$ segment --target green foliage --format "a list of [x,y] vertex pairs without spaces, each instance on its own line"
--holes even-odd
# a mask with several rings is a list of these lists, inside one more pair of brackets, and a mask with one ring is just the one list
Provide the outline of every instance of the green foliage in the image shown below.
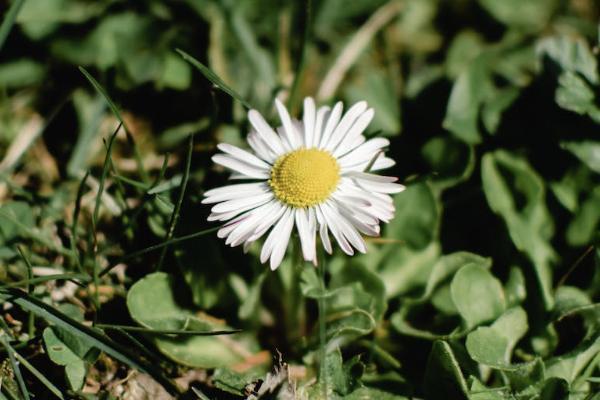
[[[200,0],[127,2],[120,0],[12,0],[0,6],[0,348],[3,355],[0,398],[101,398],[178,396],[188,398],[302,398],[357,399],[598,400],[600,364],[600,97],[598,22],[600,6],[593,0],[385,0],[282,2],[270,0]],[[294,243],[277,272],[259,264],[260,246],[232,250],[216,237],[217,225],[206,221],[208,206],[200,204],[204,191],[224,184],[227,176],[209,161],[219,141],[247,147],[247,109],[256,108],[275,126],[274,97],[288,103],[293,117],[301,119],[300,98],[311,95],[323,106],[319,88],[331,74],[339,81],[327,100],[349,103],[365,99],[376,112],[366,136],[385,135],[391,142],[386,152],[397,164],[384,173],[398,177],[408,188],[394,197],[395,217],[382,227],[381,237],[367,239],[368,252],[351,258],[338,251],[318,259],[326,268],[325,289],[314,266],[302,264],[300,251]],[[325,358],[320,360],[317,302],[326,306]]]

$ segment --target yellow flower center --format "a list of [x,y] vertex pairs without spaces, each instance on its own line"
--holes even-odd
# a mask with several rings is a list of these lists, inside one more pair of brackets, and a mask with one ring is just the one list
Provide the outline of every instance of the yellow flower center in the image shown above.
[[295,207],[308,207],[316,205],[325,201],[335,189],[340,178],[339,172],[340,168],[336,160],[329,152],[313,148],[302,148],[283,155],[277,159],[272,168],[269,183],[276,197],[282,202]]

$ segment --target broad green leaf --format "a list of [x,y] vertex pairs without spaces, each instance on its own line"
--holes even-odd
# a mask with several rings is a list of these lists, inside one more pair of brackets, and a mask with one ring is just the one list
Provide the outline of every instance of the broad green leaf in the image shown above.
[[600,337],[595,337],[587,340],[581,343],[578,347],[566,354],[552,358],[546,361],[546,377],[555,377],[565,379],[567,382],[572,383],[587,364],[598,355],[600,351]]
[[425,289],[422,295],[413,301],[421,303],[430,298],[430,297],[438,286],[445,282],[449,282],[452,276],[461,268],[466,265],[471,264],[477,265],[487,269],[491,267],[492,262],[490,258],[486,258],[473,253],[465,252],[457,252],[440,257],[434,265],[429,276]]
[[59,365],[65,366],[72,363],[83,362],[80,357],[73,352],[64,342],[60,340],[51,327],[47,327],[44,331],[43,336],[47,353],[50,359],[55,363]]
[[82,90],[77,90],[73,95],[73,104],[77,113],[78,121],[80,129],[78,137],[67,165],[67,171],[70,176],[79,178],[88,167],[94,155],[94,151],[100,151],[101,145],[99,130],[104,114],[106,107],[106,103],[100,94],[93,98]]
[[[18,236],[23,227],[32,228],[35,222],[33,212],[28,203],[24,202],[13,201],[0,205],[0,243],[6,243]],[[17,220],[19,224],[15,223]]]
[[469,328],[493,320],[500,315],[504,311],[506,302],[503,290],[499,281],[486,269],[479,265],[473,263],[465,265],[457,272],[452,281],[451,286],[452,299],[460,314]]
[[240,396],[246,393],[245,389],[248,385],[252,386],[252,382],[257,380],[260,376],[257,372],[240,373],[224,368],[217,368],[211,376],[211,380],[217,388],[229,393]]
[[439,225],[440,204],[428,184],[424,183],[417,183],[408,186],[404,192],[394,198],[394,203],[396,210],[395,218],[385,227],[385,236],[403,242],[402,246],[408,246],[413,249],[423,249],[437,236]]
[[[416,290],[419,290],[426,285],[428,275],[439,256],[441,250],[439,243],[434,241],[422,250],[414,250],[402,243],[386,245],[390,247],[386,250],[378,273],[385,285],[387,299]],[[367,253],[367,259],[373,254]]]
[[468,387],[456,358],[449,344],[444,341],[435,341],[428,359],[424,380],[425,399],[429,400],[450,399],[463,400],[468,400]]
[[452,132],[454,136],[469,144],[475,144],[480,143],[482,139],[480,131],[478,127],[480,106],[495,90],[487,67],[482,55],[475,60],[464,70],[460,74],[453,85],[446,111],[446,113],[443,123],[444,128]]
[[159,87],[165,87],[180,90],[187,89],[191,83],[192,75],[190,66],[181,59],[172,54],[168,54],[165,58],[162,70],[162,74],[159,78],[158,83]]
[[547,56],[562,67],[564,71],[576,72],[584,76],[587,80],[593,84],[600,84],[600,78],[598,74],[598,64],[597,60],[589,46],[583,39],[572,36],[563,35],[561,36],[556,35],[544,38],[537,44],[537,53],[541,56]]
[[527,31],[538,31],[544,28],[549,21],[558,4],[558,0],[504,0],[500,1],[490,0],[479,0],[479,2],[491,15],[499,21],[509,26],[518,28]]
[[[181,329],[204,330],[208,331],[226,328],[223,323],[217,323],[215,319],[205,314],[195,313],[192,309],[182,306],[178,294],[182,292],[177,289],[173,277],[165,273],[153,273],[136,282],[130,289],[127,296],[127,305],[132,318],[142,326],[154,329]],[[223,340],[218,337],[204,336],[194,336],[190,337],[153,337],[154,341],[161,352],[170,358],[185,365],[202,368],[211,368],[227,366],[240,362],[243,358],[228,342],[235,339]]]
[[5,62],[0,65],[0,87],[9,88],[17,88],[31,86],[39,84],[43,79],[45,75],[45,71],[42,65],[30,59],[21,59],[9,62]]
[[475,167],[475,156],[473,148],[458,140],[449,136],[437,136],[425,143],[421,150],[422,155],[429,165],[433,173],[431,179],[431,183],[434,188],[441,190],[454,186],[468,179]]
[[575,215],[567,227],[566,238],[568,243],[572,246],[582,246],[587,245],[594,240],[594,235],[597,234],[600,223],[600,207],[597,206],[600,204],[600,187],[596,186],[579,205],[575,211]]
[[600,142],[594,141],[582,141],[578,142],[565,142],[561,143],[561,147],[567,150],[577,157],[581,161],[588,167],[593,171],[600,173]]
[[344,400],[367,400],[371,399],[384,400],[409,400],[409,398],[404,396],[399,395],[387,392],[377,389],[366,387],[361,387],[344,397]]
[[507,307],[513,307],[518,305],[522,303],[525,299],[527,294],[526,289],[526,282],[522,270],[518,267],[512,267],[510,269],[508,278],[503,290],[505,291]]
[[600,123],[600,109],[596,105],[594,92],[584,80],[572,71],[566,71],[561,74],[559,78],[559,86],[556,91],[555,98],[557,104],[563,108],[582,115],[588,115],[595,121]]
[[482,159],[482,177],[484,193],[491,209],[502,217],[506,224],[511,238],[516,247],[527,255],[533,264],[546,309],[551,309],[553,296],[551,292],[552,280],[551,266],[557,257],[550,243],[553,233],[553,226],[551,217],[545,203],[545,183],[526,161],[502,150],[485,154]]
[[375,115],[368,129],[371,131],[381,131],[384,136],[394,136],[400,134],[402,128],[399,104],[395,94],[393,85],[390,84],[390,78],[385,73],[374,68],[365,69],[365,73],[361,75],[361,79],[354,82],[347,86],[346,97],[350,104],[363,100],[368,102],[369,106],[374,109]]
[[527,316],[524,310],[520,307],[516,307],[508,310],[489,327],[479,327],[467,336],[466,347],[469,354],[475,361],[493,367],[503,369],[513,369],[514,367],[510,365],[512,353],[516,344],[528,330]]
[[21,24],[23,30],[32,40],[41,39],[58,29],[60,24],[67,23],[72,24],[81,23],[102,13],[109,3],[107,2],[77,2],[66,0],[45,0],[41,2],[31,1],[26,1],[16,21]]
[[485,45],[484,40],[481,35],[474,31],[470,30],[463,30],[456,35],[452,40],[448,49],[445,64],[446,72],[449,77],[456,80],[483,51]]
[[499,390],[495,388],[488,388],[481,383],[480,381],[473,377],[470,377],[471,383],[469,400],[502,400],[506,399],[507,393],[505,390]]

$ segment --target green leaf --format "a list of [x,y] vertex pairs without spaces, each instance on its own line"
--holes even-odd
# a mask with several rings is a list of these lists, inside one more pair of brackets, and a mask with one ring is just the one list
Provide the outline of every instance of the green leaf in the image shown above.
[[569,72],[578,73],[585,77],[590,83],[595,84],[600,83],[600,78],[598,74],[598,63],[596,57],[585,40],[572,35],[564,35],[560,36],[556,35],[542,39],[539,43],[536,50],[539,56],[547,56],[562,67],[564,71]]
[[430,400],[449,399],[464,400],[468,400],[468,388],[457,360],[449,344],[444,341],[435,341],[430,352],[425,373],[425,380],[424,384],[425,394],[425,399]]
[[500,1],[490,0],[479,0],[479,2],[491,15],[499,21],[509,26],[518,28],[527,31],[538,31],[544,28],[548,23],[558,4],[557,0],[504,0]]
[[521,269],[514,266],[510,268],[509,275],[508,279],[504,287],[504,291],[506,296],[507,307],[513,307],[518,305],[522,303],[525,299],[527,294],[526,289],[526,285],[525,278]]
[[452,299],[465,323],[470,328],[495,319],[504,311],[506,302],[503,290],[499,281],[486,269],[476,264],[467,264],[460,269],[453,278],[451,285],[451,289]]
[[179,58],[169,53],[165,58],[161,76],[160,77],[158,82],[160,86],[181,90],[187,89],[190,86],[192,77],[190,66]]
[[475,167],[475,156],[473,148],[458,140],[449,136],[437,136],[425,143],[421,150],[422,155],[429,165],[433,173],[431,180],[432,186],[441,190],[454,186],[468,179]]
[[481,134],[478,127],[480,105],[495,91],[486,64],[481,56],[475,60],[459,75],[452,88],[443,123],[444,128],[452,132],[458,138],[469,144],[476,144],[481,142]]
[[0,87],[9,88],[9,89],[37,85],[42,81],[45,75],[45,71],[42,65],[30,59],[20,59],[18,60],[9,62],[5,62],[0,65]]
[[583,369],[587,366],[590,361],[596,357],[600,351],[600,337],[596,337],[584,341],[576,348],[567,354],[552,358],[546,361],[546,377],[555,377],[564,379],[571,384],[578,376]]
[[414,249],[424,249],[437,235],[438,231],[440,207],[439,203],[428,184],[424,183],[410,184],[401,195],[395,196],[394,201],[396,212],[395,218],[385,227],[385,236],[403,242],[408,246]]
[[[35,224],[33,213],[28,203],[17,201],[12,201],[0,205],[0,243],[5,243],[10,241],[18,236],[22,230],[23,227],[28,228],[33,228]],[[19,221],[18,225],[15,221]]]
[[524,336],[528,329],[527,316],[524,310],[520,307],[516,307],[508,310],[489,327],[479,327],[467,336],[466,347],[469,354],[475,361],[493,367],[503,369],[514,369],[510,364],[513,350],[517,342]]
[[354,103],[363,100],[368,102],[369,106],[375,110],[375,115],[369,127],[370,131],[381,131],[384,136],[394,136],[400,134],[402,127],[399,106],[394,89],[394,86],[390,84],[390,78],[384,72],[374,68],[369,68],[360,76],[361,80],[357,80],[352,84],[348,85],[346,91],[346,97],[349,103]]
[[593,171],[600,174],[600,142],[594,141],[582,141],[578,142],[562,142],[561,147],[567,150],[577,157],[582,162]]
[[8,288],[0,288],[0,294],[5,301],[9,301],[47,321],[53,323],[58,327],[63,329],[101,351],[131,367],[139,370],[150,375],[168,391],[171,393],[177,393],[178,389],[172,381],[164,376],[158,368],[141,360],[127,348],[115,342],[99,331],[95,329],[88,327],[80,323],[39,300],[19,290]]
[[434,292],[442,283],[450,281],[450,278],[462,267],[470,264],[477,265],[488,270],[491,266],[492,262],[491,258],[486,258],[470,252],[457,252],[440,257],[434,265],[429,275],[425,289],[422,295],[418,299],[410,300],[419,303],[423,303],[429,299]]
[[511,238],[517,249],[525,253],[533,263],[546,310],[552,307],[553,296],[551,292],[552,282],[551,264],[555,261],[557,257],[550,243],[553,233],[553,226],[551,217],[545,203],[545,187],[543,181],[527,162],[503,150],[485,154],[482,159],[482,177],[484,193],[491,209],[503,218],[506,224]]
[[[216,323],[215,319],[203,314],[196,313],[191,309],[180,305],[181,299],[176,295],[182,292],[175,287],[175,280],[168,274],[159,272],[148,275],[135,283],[130,289],[127,295],[127,306],[133,319],[144,327],[161,330],[166,329],[217,330],[227,329],[226,325]],[[212,368],[232,365],[244,359],[229,343],[215,336],[187,336],[185,337],[153,337],[154,342],[160,351],[170,358],[184,365],[201,368]]]
[[54,363],[66,367],[65,369],[70,386],[74,390],[80,390],[83,385],[86,372],[85,362],[76,354],[56,335],[53,327],[49,327],[44,330],[43,337],[46,350],[49,357]]
[[588,115],[597,122],[600,122],[600,109],[596,105],[594,92],[584,80],[573,72],[567,71],[561,74],[559,78],[559,86],[556,91],[555,98],[557,104],[563,108],[572,111],[581,115]]

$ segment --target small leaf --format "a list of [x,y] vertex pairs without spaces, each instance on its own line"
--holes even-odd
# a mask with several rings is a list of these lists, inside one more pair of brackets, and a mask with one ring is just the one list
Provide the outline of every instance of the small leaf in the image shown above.
[[430,400],[448,399],[463,400],[468,400],[468,387],[455,356],[449,344],[444,341],[436,341],[433,345],[431,352],[429,356],[425,373],[425,382],[424,386],[425,392],[425,399]]
[[[181,291],[176,288],[173,277],[165,273],[153,273],[136,282],[130,289],[127,296],[127,306],[133,319],[145,327],[156,329],[222,330],[228,327],[222,323],[216,323],[214,318],[196,313],[191,309],[182,307],[179,302],[178,295]],[[152,337],[160,351],[172,359],[185,365],[202,368],[211,368],[227,366],[243,360],[241,354],[235,350],[233,346],[215,336],[193,336],[189,337]]]
[[451,284],[451,292],[453,301],[457,308],[462,318],[465,320],[467,327],[474,327],[482,323],[493,320],[503,312],[505,308],[505,299],[503,290],[499,281],[486,269],[476,264],[467,264],[458,271],[454,277]]
[[508,310],[489,327],[479,327],[467,336],[466,347],[469,354],[475,361],[492,367],[513,369],[510,364],[512,352],[514,347],[527,331],[528,328],[526,312],[521,308],[517,307]]

